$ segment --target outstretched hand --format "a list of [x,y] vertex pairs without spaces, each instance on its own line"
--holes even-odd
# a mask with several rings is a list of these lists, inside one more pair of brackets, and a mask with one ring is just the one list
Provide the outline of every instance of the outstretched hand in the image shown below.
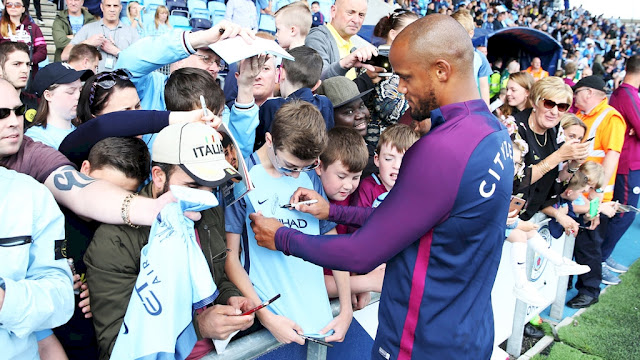
[[249,215],[251,222],[251,227],[255,234],[255,238],[260,246],[264,247],[271,250],[277,250],[275,244],[275,235],[278,229],[284,225],[274,218],[268,218],[263,216],[261,212],[253,213]]

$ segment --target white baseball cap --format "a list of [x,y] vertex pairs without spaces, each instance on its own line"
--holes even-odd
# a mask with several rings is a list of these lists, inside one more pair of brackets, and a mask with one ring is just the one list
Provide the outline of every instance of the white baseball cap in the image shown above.
[[201,123],[184,123],[167,126],[159,132],[153,144],[152,159],[155,162],[178,165],[183,170],[199,184],[203,186],[214,187],[220,186],[233,179],[242,180],[242,177],[235,168],[226,161],[220,134],[211,127]]

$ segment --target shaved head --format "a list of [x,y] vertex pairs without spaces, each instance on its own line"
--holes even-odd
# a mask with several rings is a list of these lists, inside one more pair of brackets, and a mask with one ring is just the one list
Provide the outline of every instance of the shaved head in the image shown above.
[[395,73],[400,76],[399,90],[404,93],[412,109],[412,115],[417,121],[429,117],[430,111],[443,105],[480,98],[478,92],[473,71],[473,62],[474,52],[470,37],[465,29],[455,20],[449,16],[440,14],[432,14],[418,20],[405,28],[396,38],[393,43],[390,54],[390,60]]

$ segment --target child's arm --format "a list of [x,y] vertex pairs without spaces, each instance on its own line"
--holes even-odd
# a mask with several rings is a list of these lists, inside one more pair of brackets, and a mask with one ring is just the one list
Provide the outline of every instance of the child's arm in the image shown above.
[[576,235],[579,230],[579,224],[573,219],[569,216],[563,211],[552,206],[549,206],[541,210],[544,214],[555,219],[565,230],[565,233],[569,235]]
[[572,204],[573,210],[576,215],[578,215],[585,214],[589,212],[590,206],[589,201],[582,195],[580,195],[580,198],[576,199]]
[[38,341],[38,350],[40,359],[45,360],[67,360],[68,358],[61,344],[55,335],[52,334]]
[[[255,290],[248,275],[240,262],[240,247],[241,235],[227,232],[226,236],[227,242],[227,246],[230,250],[225,263],[225,271],[229,278],[248,299],[256,306],[262,302]],[[268,308],[264,308],[255,313],[259,320],[271,333],[279,342],[287,344],[293,342],[304,345],[304,339],[298,335],[304,332],[299,325],[286,317],[274,314]]]
[[[353,316],[353,311],[351,303],[350,273],[345,271],[332,270],[333,275],[337,288],[340,305],[340,313],[326,326],[319,332],[324,334],[333,329],[334,333],[324,339],[328,342],[335,341],[342,342],[350,326]],[[325,233],[329,235],[337,235],[335,228]]]

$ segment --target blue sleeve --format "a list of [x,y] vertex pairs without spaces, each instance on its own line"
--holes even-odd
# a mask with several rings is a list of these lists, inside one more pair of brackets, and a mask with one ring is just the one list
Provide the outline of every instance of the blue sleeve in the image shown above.
[[256,136],[256,129],[259,123],[259,107],[254,103],[244,105],[240,104],[234,104],[231,109],[227,126],[232,135],[235,139],[241,151],[241,156],[246,159],[253,153],[254,144]]
[[238,63],[229,64],[229,70],[227,75],[225,78],[224,84],[223,91],[225,95],[225,101],[228,107],[231,108],[235,102],[238,93],[237,80],[235,74],[238,70]]
[[186,47],[184,32],[180,31],[173,31],[162,35],[154,37],[146,37],[139,40],[120,52],[116,67],[126,69],[132,73],[131,80],[135,85],[141,100],[143,108],[149,110],[154,109],[150,103],[149,98],[157,98],[164,95],[153,92],[164,91],[164,83],[167,77],[161,73],[152,73],[163,66],[168,65],[188,57],[190,54]]
[[238,201],[225,209],[225,231],[228,233],[238,234],[242,234],[245,226],[246,208],[246,203],[244,197]]
[[38,341],[40,341],[52,335],[53,335],[53,331],[50,329],[44,329],[46,330],[36,331],[35,333],[37,342]]
[[59,151],[62,153],[79,168],[83,160],[87,159],[90,149],[99,141],[109,137],[124,137],[141,135],[151,133],[157,133],[165,127],[169,125],[169,112],[151,111],[139,110],[141,111],[123,111],[106,114],[90,120],[80,126],[74,131],[67,135],[59,147]]
[[65,239],[64,217],[48,188],[25,176],[24,182],[31,186],[22,186],[18,190],[31,192],[25,197],[31,199],[32,203],[28,204],[29,210],[26,214],[21,214],[25,222],[29,221],[32,224],[26,224],[25,233],[30,233],[32,241],[28,249],[28,266],[23,278],[14,280],[10,277],[3,277],[6,288],[4,300],[0,312],[0,323],[4,329],[22,339],[35,331],[54,328],[67,322],[73,314],[75,301],[72,286],[72,274],[65,258],[56,259],[55,252],[55,241]]
[[484,54],[478,51],[477,53],[479,54],[481,61],[481,65],[478,74],[478,78],[486,77],[490,76],[493,72],[491,68],[491,66],[486,57]]
[[[325,200],[329,201],[323,188],[321,180],[315,171],[311,171],[307,172],[314,186],[314,190],[320,194]],[[320,220],[319,224],[320,230],[320,234],[324,234],[331,230],[335,228],[337,224],[328,220]]]

